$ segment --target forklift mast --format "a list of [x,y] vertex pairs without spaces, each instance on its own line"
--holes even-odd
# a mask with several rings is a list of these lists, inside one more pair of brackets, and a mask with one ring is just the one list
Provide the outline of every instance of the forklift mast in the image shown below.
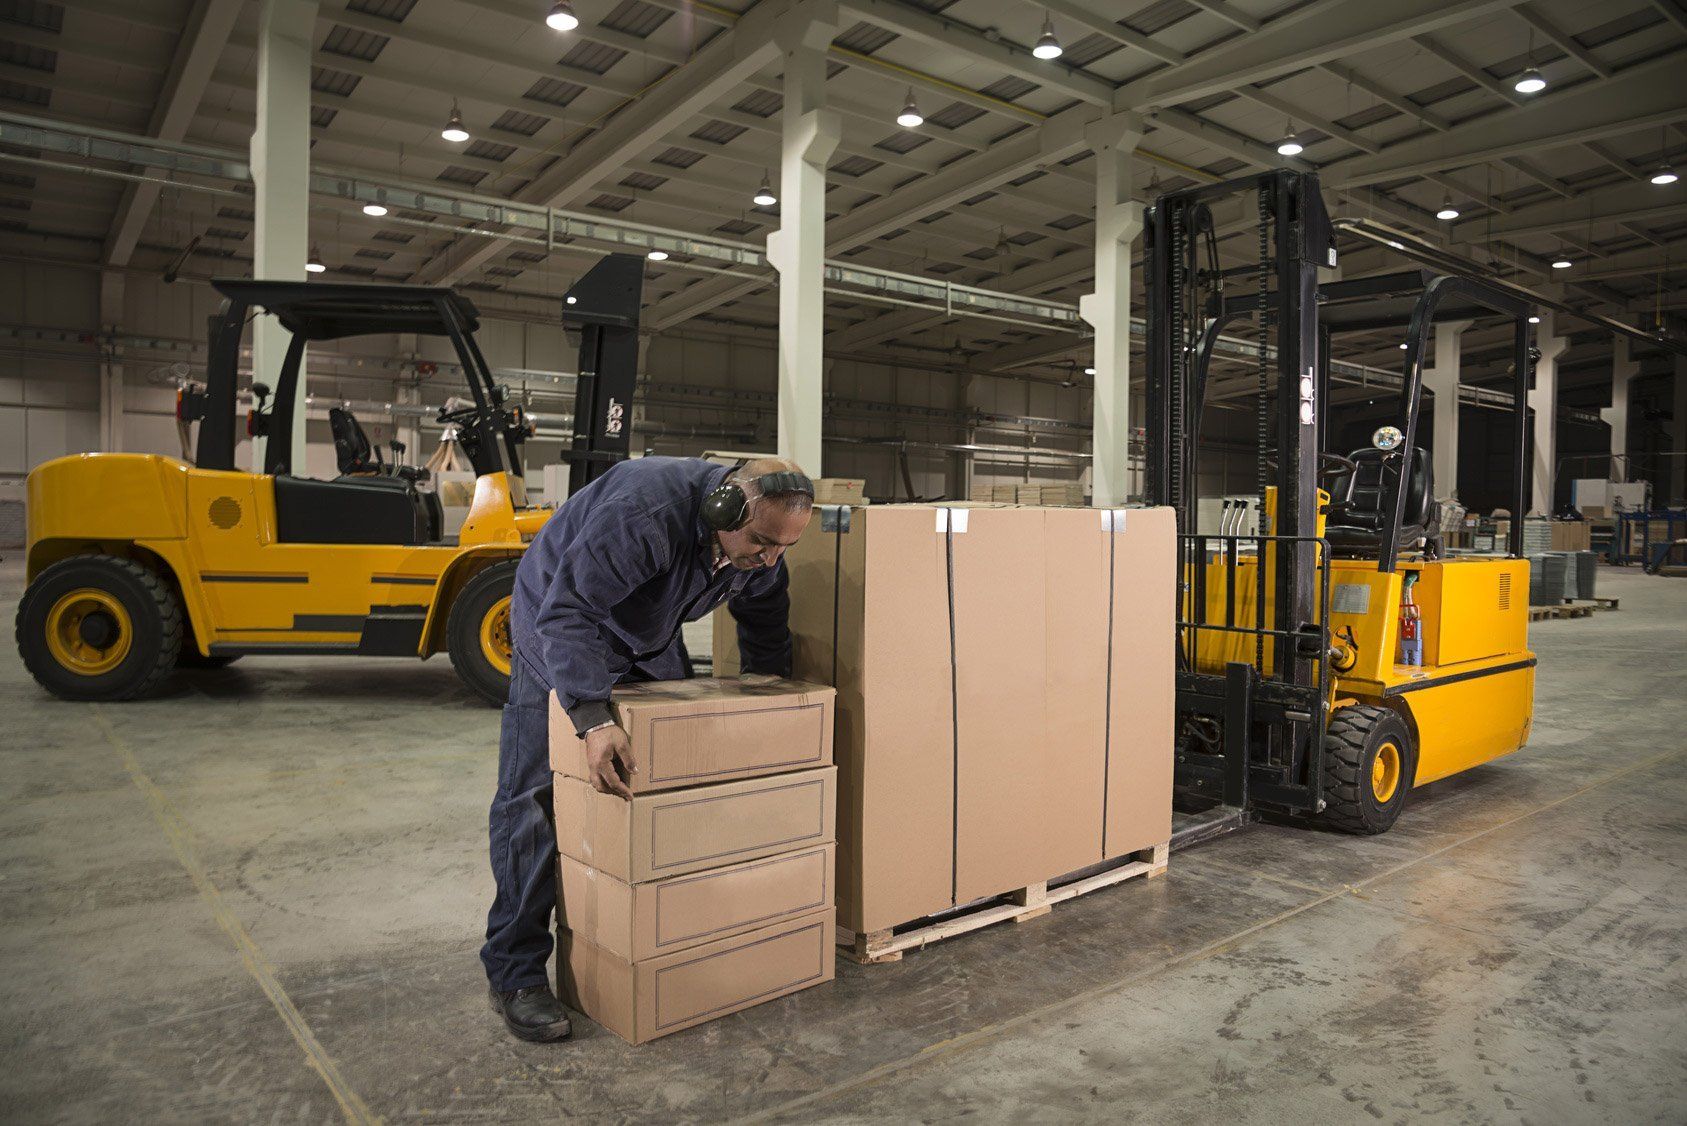
[[[1318,269],[1335,265],[1333,234],[1315,173],[1280,171],[1167,193],[1152,204],[1145,230],[1148,413],[1145,499],[1175,509],[1180,532],[1179,709],[1178,786],[1241,808],[1256,799],[1292,808],[1316,809],[1321,801],[1320,748],[1328,718],[1328,547],[1317,538],[1324,385],[1317,303]],[[1198,526],[1200,417],[1206,396],[1206,367],[1221,331],[1250,315],[1258,344],[1252,381],[1258,449],[1255,485],[1261,525],[1257,536],[1199,534]],[[1217,253],[1219,213],[1232,214],[1237,202],[1257,230],[1258,257],[1249,265],[1224,268]],[[1216,642],[1240,649],[1252,641],[1252,660],[1230,660],[1223,675],[1200,670],[1200,647]],[[1207,577],[1214,562],[1226,583],[1219,620],[1209,620]],[[1235,587],[1241,572],[1252,586],[1252,615],[1242,612]],[[1273,527],[1264,527],[1270,486],[1275,486]]]
[[632,420],[631,405],[637,378],[639,327],[644,258],[628,254],[610,254],[595,265],[563,296],[562,320],[566,327],[579,329],[580,343],[575,395],[572,447],[564,454],[571,461],[569,492],[573,494],[629,455]]

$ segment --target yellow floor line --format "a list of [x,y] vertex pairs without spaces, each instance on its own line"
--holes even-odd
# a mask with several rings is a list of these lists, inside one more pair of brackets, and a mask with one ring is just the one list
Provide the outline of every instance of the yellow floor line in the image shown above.
[[193,843],[191,830],[165,794],[144,771],[131,748],[96,707],[94,717],[137,788],[145,798],[153,816],[218,924],[233,942],[246,969],[265,994],[350,1123],[371,1124],[381,1121],[352,1090],[276,977],[273,968],[254,939],[226,903],[219,889],[212,881]]

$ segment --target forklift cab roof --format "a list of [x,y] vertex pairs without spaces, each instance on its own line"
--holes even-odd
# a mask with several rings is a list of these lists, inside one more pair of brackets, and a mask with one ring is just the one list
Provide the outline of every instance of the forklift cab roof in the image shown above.
[[216,279],[211,285],[231,301],[261,308],[274,315],[291,334],[307,340],[323,341],[363,335],[398,333],[449,336],[453,330],[439,303],[446,302],[458,318],[456,328],[470,334],[478,329],[478,311],[469,300],[446,287],[228,279]]

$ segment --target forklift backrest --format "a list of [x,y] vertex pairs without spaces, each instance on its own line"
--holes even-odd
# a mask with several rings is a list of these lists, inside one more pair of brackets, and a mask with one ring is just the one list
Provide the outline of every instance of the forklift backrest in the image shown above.
[[1385,451],[1367,446],[1349,455],[1357,469],[1341,473],[1333,481],[1329,490],[1333,498],[1324,534],[1333,547],[1351,549],[1380,549],[1382,532],[1388,521],[1387,507],[1392,487],[1404,468],[1404,506],[1396,546],[1402,548],[1433,532],[1436,513],[1431,464],[1428,454],[1421,446],[1405,451]]
[[360,424],[352,413],[340,407],[332,407],[329,412],[329,420],[335,448],[339,473],[343,475],[368,472],[376,468],[372,456],[372,447]]

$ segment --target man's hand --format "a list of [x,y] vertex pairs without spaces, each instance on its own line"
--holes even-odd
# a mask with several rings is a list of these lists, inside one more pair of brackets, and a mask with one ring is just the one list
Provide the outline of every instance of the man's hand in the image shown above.
[[753,686],[764,686],[776,684],[782,681],[782,677],[772,674],[749,672],[741,672],[738,678],[742,684]]
[[588,772],[593,788],[602,793],[612,794],[630,801],[633,795],[623,778],[629,778],[637,771],[628,736],[619,725],[611,724],[590,731],[584,736]]

